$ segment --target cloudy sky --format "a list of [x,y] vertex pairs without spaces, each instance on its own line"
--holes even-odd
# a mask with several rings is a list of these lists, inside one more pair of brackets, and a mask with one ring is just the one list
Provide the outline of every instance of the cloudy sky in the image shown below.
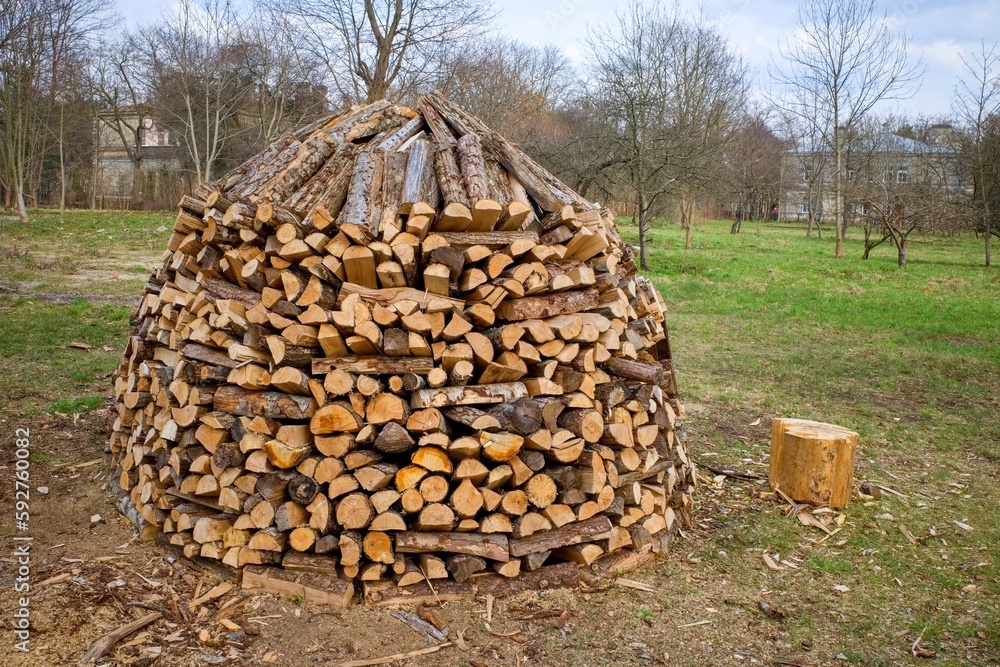
[[[921,88],[914,98],[889,105],[889,110],[917,115],[940,115],[948,113],[952,91],[961,68],[960,55],[976,49],[982,39],[991,42],[1000,38],[1000,0],[892,0],[882,4],[893,26],[907,33],[912,38],[911,57],[922,57],[927,69]],[[555,43],[576,65],[586,65],[584,42],[589,26],[605,24],[614,20],[615,7],[622,3],[603,0],[495,0],[501,29],[510,36],[532,44]],[[795,27],[797,1],[793,0],[681,0],[680,7],[692,11],[703,8],[705,14],[729,39],[731,44],[746,56],[758,73],[758,85],[765,85],[767,65],[779,42]],[[174,0],[118,0],[119,11],[130,25],[153,20]]]

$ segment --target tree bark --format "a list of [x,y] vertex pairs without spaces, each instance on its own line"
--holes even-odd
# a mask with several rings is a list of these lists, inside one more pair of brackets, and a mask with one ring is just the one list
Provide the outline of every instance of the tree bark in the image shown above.
[[839,120],[835,109],[834,121],[835,125],[834,132],[835,153],[836,161],[835,184],[836,195],[835,200],[835,229],[836,237],[835,258],[839,259],[843,257],[843,240],[844,236],[843,213],[843,188],[841,171],[842,167],[843,154],[840,142],[840,129],[838,125]]

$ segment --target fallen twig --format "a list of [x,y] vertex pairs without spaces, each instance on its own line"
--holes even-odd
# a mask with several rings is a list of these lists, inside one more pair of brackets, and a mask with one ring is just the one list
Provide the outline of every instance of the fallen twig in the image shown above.
[[81,468],[87,467],[98,464],[103,462],[103,458],[96,458],[88,461],[67,466],[67,470],[73,470]]
[[717,475],[721,475],[732,478],[748,480],[762,480],[767,479],[763,476],[751,473],[744,473],[711,466],[696,460],[696,464],[708,470]]
[[159,612],[153,612],[106,634],[91,644],[81,659],[81,663],[93,662],[101,658],[118,642],[134,632],[145,627],[164,616]]
[[392,616],[405,623],[415,631],[424,635],[430,640],[434,642],[441,643],[447,640],[447,636],[430,623],[409,612],[403,611],[396,611],[391,613]]
[[887,486],[879,484],[874,485],[883,491],[884,491],[894,495],[901,498],[907,498],[906,494],[900,492]]
[[368,667],[400,661],[433,653],[445,648],[456,645],[450,641],[434,646],[403,653],[399,653],[379,658],[355,660],[341,663],[335,667]]
[[659,591],[654,587],[645,583],[629,579],[618,577],[615,581],[616,585],[641,591],[646,592],[655,593]]

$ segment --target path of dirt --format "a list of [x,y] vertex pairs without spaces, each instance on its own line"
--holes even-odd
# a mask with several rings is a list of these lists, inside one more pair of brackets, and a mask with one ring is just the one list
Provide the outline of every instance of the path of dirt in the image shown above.
[[74,293],[75,292],[63,293],[44,292],[36,290],[37,284],[5,280],[0,282],[0,296],[20,296],[39,299],[58,304],[65,305],[76,300],[85,300],[95,303],[107,305],[133,306],[138,300],[133,296]]
[[[34,458],[31,471],[32,601],[31,653],[12,652],[10,609],[15,609],[11,521],[0,521],[0,559],[4,574],[0,586],[0,664],[50,667],[74,665],[88,644],[105,633],[152,610],[161,610],[165,617],[117,646],[103,665],[305,665],[330,664],[428,647],[429,641],[380,608],[360,606],[339,610],[270,595],[244,596],[237,588],[199,607],[187,603],[224,580],[155,545],[136,543],[133,530],[109,503],[102,463],[72,467],[102,458],[105,438],[101,416],[91,413],[78,417],[43,416],[25,419],[0,414],[0,479],[12,479],[14,428],[29,427]],[[836,600],[818,600],[807,592],[770,592],[757,585],[758,556],[750,568],[741,559],[704,557],[725,544],[716,516],[752,522],[756,513],[776,510],[752,498],[752,483],[699,490],[694,529],[676,541],[672,551],[655,564],[628,576],[655,587],[656,593],[616,587],[604,592],[535,591],[496,603],[488,630],[484,602],[446,604],[439,611],[454,630],[462,631],[467,650],[454,647],[398,664],[435,666],[606,665],[676,665],[767,664],[775,660],[804,665],[834,664],[839,639],[833,631],[815,629],[807,642],[800,641],[793,625],[762,613],[759,602],[763,593],[771,608],[793,617],[805,603],[835,617],[839,612]],[[536,610],[554,610],[558,614],[535,621],[517,621],[515,617]],[[0,516],[12,516],[10,484],[0,494]],[[220,613],[239,630],[228,629],[220,622]],[[899,658],[906,656],[906,642],[900,642]],[[734,423],[732,431],[750,432]],[[94,513],[103,519],[91,526]]]

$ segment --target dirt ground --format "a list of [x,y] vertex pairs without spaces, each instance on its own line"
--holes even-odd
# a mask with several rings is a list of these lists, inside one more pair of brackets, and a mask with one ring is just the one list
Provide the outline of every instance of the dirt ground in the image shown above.
[[[136,542],[130,525],[113,509],[106,491],[102,458],[105,438],[100,414],[90,412],[78,418],[47,416],[22,421],[0,417],[3,453],[0,477],[13,479],[15,427],[30,427],[33,458],[30,471],[33,488],[47,487],[47,493],[34,492],[30,498],[31,580],[30,604],[32,627],[29,653],[13,650],[11,614],[15,607],[12,521],[0,523],[4,577],[0,584],[0,664],[38,667],[77,664],[86,646],[105,633],[152,611],[162,611],[163,618],[119,643],[98,665],[329,665],[429,647],[431,642],[391,615],[391,610],[362,606],[339,610],[270,595],[245,596],[237,587],[199,606],[188,603],[226,580],[159,547]],[[672,551],[652,565],[627,576],[656,588],[656,593],[615,586],[607,591],[537,591],[497,601],[488,620],[485,602],[444,604],[439,612],[461,636],[464,645],[396,663],[410,665],[670,665],[765,664],[794,666],[840,664],[845,657],[835,632],[807,632],[788,622],[800,604],[820,605],[833,620],[843,612],[839,603],[802,578],[803,589],[772,590],[745,580],[749,573],[761,570],[759,558],[749,569],[746,562],[704,558],[726,538],[716,516],[738,514],[738,521],[752,522],[756,513],[776,511],[773,505],[755,499],[752,481],[701,488],[694,528],[675,541]],[[880,637],[887,664],[909,661],[912,637]],[[766,438],[764,431],[721,421],[736,436]],[[12,483],[3,484],[0,514],[12,516]],[[988,660],[971,640],[964,648],[969,661]],[[696,406],[688,427],[693,431],[709,412]],[[516,620],[539,609],[557,612],[532,621]]]

